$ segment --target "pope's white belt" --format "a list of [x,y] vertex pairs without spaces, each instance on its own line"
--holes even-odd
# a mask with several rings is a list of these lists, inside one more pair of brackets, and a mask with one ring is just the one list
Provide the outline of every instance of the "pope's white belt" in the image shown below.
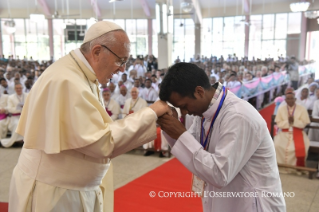
[[54,186],[69,189],[76,190],[89,191],[98,189],[99,185],[101,184],[102,180],[108,169],[110,164],[108,159],[98,159],[87,156],[74,150],[69,150],[56,154],[46,154],[40,150],[22,148],[17,167],[21,169],[24,173],[33,179]]

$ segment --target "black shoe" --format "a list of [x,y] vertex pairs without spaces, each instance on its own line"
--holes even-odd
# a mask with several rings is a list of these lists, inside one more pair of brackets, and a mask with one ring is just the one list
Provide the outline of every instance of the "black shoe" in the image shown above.
[[166,156],[161,152],[160,151],[159,157],[161,158],[165,158]]
[[154,154],[156,152],[152,151],[145,151],[147,152],[143,155],[145,156],[149,156]]

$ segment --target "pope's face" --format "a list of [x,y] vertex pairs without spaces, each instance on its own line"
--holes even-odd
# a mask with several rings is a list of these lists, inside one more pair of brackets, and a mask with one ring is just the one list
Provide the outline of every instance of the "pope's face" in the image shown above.
[[[129,55],[129,47],[125,46],[128,46],[130,42],[127,36],[124,32],[120,31],[116,31],[112,33],[117,37],[117,42],[113,43],[113,44],[108,46],[102,43],[93,47],[93,49],[96,48],[96,51],[93,53],[95,58],[95,67],[93,67],[97,77],[98,81],[102,84],[107,83],[111,79],[114,74],[120,71],[124,72],[126,67],[125,62],[121,67],[122,59],[126,62]],[[107,48],[103,47],[106,46]]]

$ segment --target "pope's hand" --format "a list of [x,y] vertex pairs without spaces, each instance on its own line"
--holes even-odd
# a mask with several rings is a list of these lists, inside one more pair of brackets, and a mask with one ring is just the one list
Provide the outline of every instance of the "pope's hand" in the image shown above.
[[157,122],[161,127],[161,129],[167,133],[170,137],[176,140],[186,131],[186,129],[182,123],[179,120],[172,116],[166,114],[159,118]]
[[166,102],[160,100],[158,101],[157,101],[153,104],[149,106],[157,115],[158,117],[162,116],[167,113],[170,115],[172,115],[172,111],[170,107],[168,106]]

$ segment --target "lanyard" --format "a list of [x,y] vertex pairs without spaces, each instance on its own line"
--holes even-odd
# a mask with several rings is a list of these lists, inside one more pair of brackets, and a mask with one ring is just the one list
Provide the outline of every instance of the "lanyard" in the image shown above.
[[[134,108],[139,99],[139,97],[132,106],[132,104],[130,104],[129,112],[130,110],[131,112],[132,108]],[[131,101],[131,103],[132,103],[132,102]]]
[[218,107],[214,115],[209,129],[206,135],[206,137],[205,141],[203,141],[204,137],[205,130],[203,125],[205,120],[204,116],[202,119],[201,128],[201,133],[200,142],[204,149],[205,149],[206,151],[207,147],[208,138],[212,128],[213,128],[214,123],[219,113],[225,99],[226,95],[226,91],[224,85],[223,88],[223,95],[221,99]]
[[287,104],[287,107],[288,115],[291,116],[293,116],[295,111],[296,105],[295,103],[295,106],[294,106],[292,114],[289,113],[289,109]]

